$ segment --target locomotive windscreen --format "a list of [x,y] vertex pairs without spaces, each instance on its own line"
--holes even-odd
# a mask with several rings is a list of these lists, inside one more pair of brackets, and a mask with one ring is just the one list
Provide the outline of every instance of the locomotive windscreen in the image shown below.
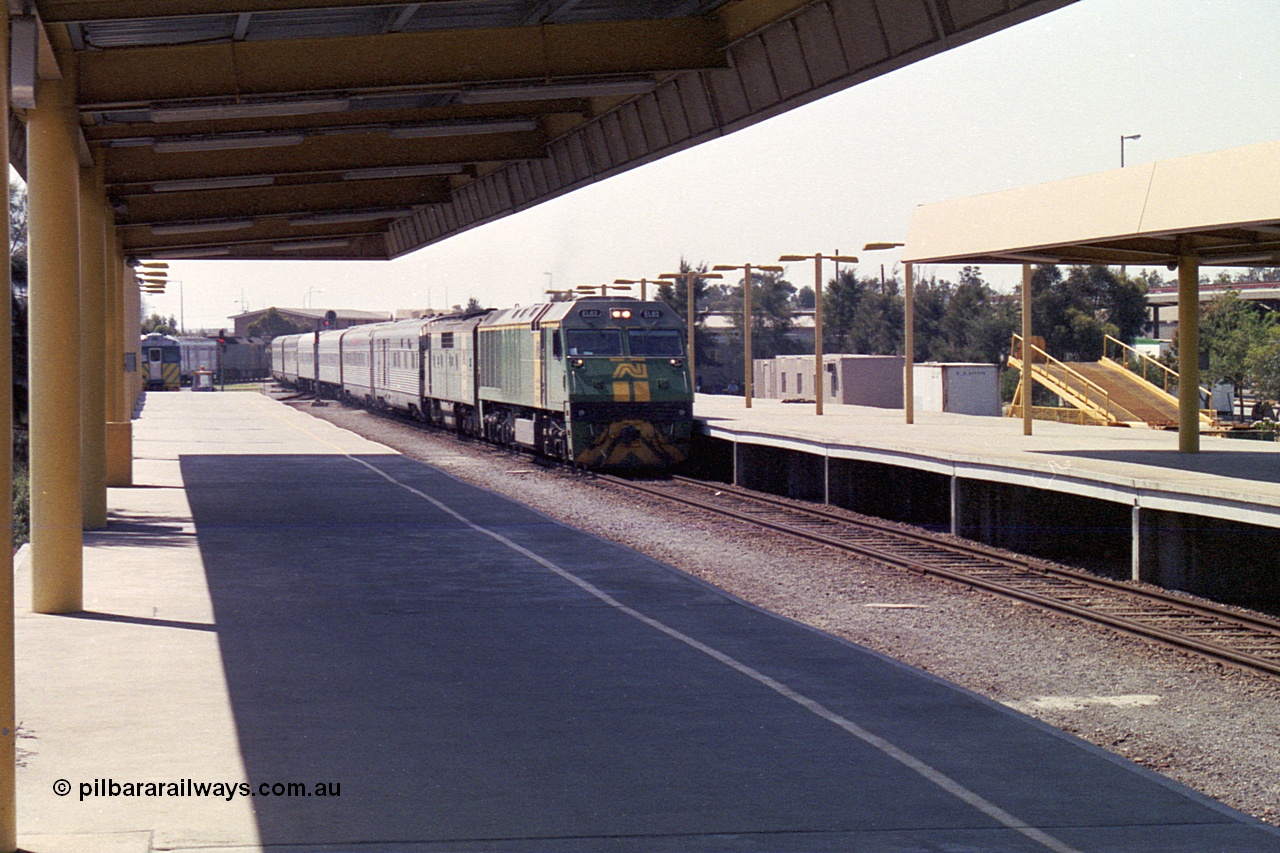
[[600,356],[609,357],[622,355],[622,346],[620,330],[612,329],[571,329],[566,331],[566,342],[570,356]]
[[654,330],[638,329],[629,329],[628,334],[628,341],[631,357],[683,357],[683,337],[679,330],[672,329],[658,329]]

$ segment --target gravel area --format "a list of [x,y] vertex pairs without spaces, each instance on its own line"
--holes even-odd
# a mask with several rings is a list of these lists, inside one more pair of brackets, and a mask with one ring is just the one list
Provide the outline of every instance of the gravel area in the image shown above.
[[936,579],[919,576],[815,546],[773,537],[737,522],[713,520],[636,495],[625,494],[573,472],[545,468],[529,457],[502,451],[335,404],[320,408],[295,402],[300,409],[379,442],[467,481],[518,500],[566,523],[629,546],[716,585],[741,598],[928,671],[1144,765],[1238,809],[1280,826],[1280,680],[1264,677]]

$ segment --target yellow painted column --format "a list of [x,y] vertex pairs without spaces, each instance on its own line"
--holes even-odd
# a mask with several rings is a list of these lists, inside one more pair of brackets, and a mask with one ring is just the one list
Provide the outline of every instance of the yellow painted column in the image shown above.
[[1200,450],[1199,434],[1200,386],[1199,356],[1199,261],[1195,255],[1184,255],[1179,258],[1178,275],[1179,421],[1179,451],[1186,453],[1196,453]]
[[823,329],[822,278],[822,255],[818,254],[815,258],[815,358],[814,390],[815,394],[815,414],[819,416],[823,415],[823,343],[822,339]]
[[74,107],[72,80],[39,80],[36,109],[30,111],[27,125],[30,251],[29,319],[30,427],[32,609],[39,613],[64,613],[82,610],[82,530],[80,414],[79,229],[79,171],[76,140],[78,122]]
[[84,529],[92,530],[105,528],[107,523],[106,424],[106,367],[103,357],[106,333],[106,263],[103,170],[101,163],[80,170],[80,237],[81,405],[82,503]]
[[1023,429],[1024,435],[1033,435],[1033,413],[1032,400],[1033,392],[1031,340],[1032,326],[1032,270],[1030,264],[1023,264],[1021,304],[1022,371],[1021,378],[1022,387]]
[[753,376],[754,370],[752,340],[753,318],[752,293],[752,270],[750,264],[744,266],[745,275],[744,280],[743,300],[744,324],[744,396],[745,408],[752,408]]
[[107,387],[106,477],[108,487],[124,487],[132,485],[132,434],[131,407],[125,405],[127,377],[124,372],[124,341],[123,318],[125,268],[123,254],[114,234],[114,214],[106,207],[107,232],[106,249],[107,288],[105,293],[106,327],[105,356]]
[[903,388],[906,424],[914,424],[914,381],[914,279],[912,263],[904,263],[904,350],[905,354]]
[[[0,853],[11,853],[17,849],[16,832],[16,743],[14,581],[13,552],[13,512],[0,513]],[[0,326],[0,495],[11,495],[13,472],[12,392],[13,384],[11,323],[3,322]],[[9,15],[0,13],[0,106],[0,117],[9,115]],[[0,251],[0,263],[6,302],[11,298],[9,242],[5,240]],[[10,146],[8,121],[0,122],[0,151],[8,152]],[[8,169],[2,169],[0,181],[7,199],[9,186]],[[9,218],[7,204],[3,219],[5,233],[9,234]]]

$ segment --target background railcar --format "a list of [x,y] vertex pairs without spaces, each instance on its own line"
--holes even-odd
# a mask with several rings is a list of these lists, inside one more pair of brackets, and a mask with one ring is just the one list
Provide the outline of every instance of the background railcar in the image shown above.
[[141,337],[141,349],[143,361],[143,374],[146,381],[147,390],[175,391],[180,389],[181,381],[181,345],[177,338],[156,333],[152,333]]

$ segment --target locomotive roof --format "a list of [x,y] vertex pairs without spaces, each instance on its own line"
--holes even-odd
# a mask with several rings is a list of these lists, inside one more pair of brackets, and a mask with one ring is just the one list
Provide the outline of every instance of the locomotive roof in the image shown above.
[[536,320],[541,325],[571,323],[578,321],[589,326],[595,318],[582,317],[582,310],[597,310],[601,312],[599,319],[607,323],[610,319],[607,312],[614,307],[625,308],[632,312],[635,319],[640,320],[639,312],[643,310],[658,310],[662,312],[660,318],[648,318],[650,322],[665,323],[678,316],[666,303],[653,300],[642,301],[630,296],[591,296],[563,302],[543,303],[522,307],[495,311],[482,321],[485,327],[504,326],[529,326]]

